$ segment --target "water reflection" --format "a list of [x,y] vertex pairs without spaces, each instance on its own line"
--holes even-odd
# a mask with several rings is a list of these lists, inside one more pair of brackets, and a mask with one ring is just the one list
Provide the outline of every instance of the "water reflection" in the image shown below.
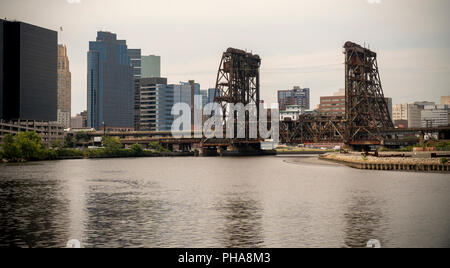
[[318,160],[301,158],[294,164],[283,162],[284,158],[274,157],[257,158],[168,158],[85,160],[45,162],[34,164],[0,165],[0,247],[64,247],[69,239],[78,239],[86,247],[322,247],[364,247],[369,239],[379,239],[384,247],[407,246],[448,246],[450,240],[448,228],[450,224],[450,182],[447,174],[430,174],[395,172],[368,172],[337,165],[322,165]]
[[247,248],[262,247],[264,243],[264,239],[262,235],[263,231],[262,220],[262,210],[260,205],[257,201],[245,196],[245,195],[228,194],[228,196],[220,206],[218,209],[219,214],[224,216],[224,226],[220,232],[223,234],[222,240],[224,247],[231,248]]
[[357,248],[366,247],[367,243],[370,239],[377,239],[382,243],[387,241],[383,239],[383,232],[381,224],[386,222],[382,208],[382,202],[373,197],[367,192],[363,192],[354,195],[348,202],[348,211],[344,216],[346,222],[345,231],[345,245],[348,247]]
[[54,180],[44,181],[33,178],[26,180],[10,180],[0,179],[0,247],[64,247],[68,231],[67,205],[61,196],[61,188],[59,182]]
[[165,214],[170,212],[163,202],[152,198],[152,193],[156,187],[153,183],[141,184],[134,180],[116,179],[103,179],[94,181],[89,190],[89,195],[87,199],[87,208],[88,220],[86,226],[86,246],[91,247],[99,246],[106,247],[147,247],[162,246],[164,231],[162,227],[166,217]]

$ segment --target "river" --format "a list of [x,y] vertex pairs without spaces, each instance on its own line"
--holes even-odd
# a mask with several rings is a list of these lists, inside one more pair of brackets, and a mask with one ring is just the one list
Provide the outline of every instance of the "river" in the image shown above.
[[450,247],[450,176],[444,174],[358,170],[345,166],[318,160],[314,157],[292,157],[271,156],[267,157],[221,158],[139,158],[92,160],[70,160],[0,165],[0,247],[64,247],[69,239],[79,239],[84,247],[300,247],[364,247],[369,239],[378,239],[384,247]]

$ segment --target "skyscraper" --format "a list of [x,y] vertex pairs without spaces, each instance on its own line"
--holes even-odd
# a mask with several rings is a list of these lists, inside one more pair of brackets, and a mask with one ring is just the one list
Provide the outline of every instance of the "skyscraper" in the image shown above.
[[167,78],[141,78],[141,86],[140,93],[141,91],[140,122],[140,126],[141,130],[152,131],[170,131],[174,118],[171,112],[174,102],[174,85],[167,85]]
[[200,92],[202,99],[202,107],[203,109],[206,105],[207,103],[208,105],[208,91],[206,90],[200,90]]
[[150,78],[161,77],[161,56],[150,55],[148,56],[142,56],[142,69],[141,74],[142,78]]
[[0,20],[0,32],[1,36],[0,47],[0,94],[0,114],[2,119],[9,120],[14,120],[57,121],[57,57],[58,53],[57,38],[57,32],[21,22]]
[[139,130],[140,114],[140,90],[141,68],[141,64],[142,60],[141,55],[141,50],[139,49],[128,49],[128,55],[130,59],[131,66],[133,70],[133,80],[134,88],[133,86],[134,94],[134,126],[135,130]]
[[208,91],[208,103],[214,103],[215,89],[216,88],[209,88]]
[[88,122],[88,126],[98,129],[104,124],[108,128],[134,128],[134,101],[133,70],[130,63],[127,45],[125,40],[117,40],[117,35],[109,32],[98,32],[96,41],[89,42],[87,84]]
[[4,28],[4,21],[0,19],[0,119],[4,118],[3,117],[3,52],[4,34],[3,36]]
[[58,80],[57,84],[58,88],[58,93],[57,116],[57,122],[62,125],[66,128],[70,128],[71,116],[71,74],[69,66],[69,62],[67,54],[67,49],[65,45],[58,45],[58,61],[57,68]]
[[282,110],[286,110],[286,106],[291,105],[298,105],[302,107],[306,110],[310,110],[310,89],[308,88],[303,88],[303,89],[297,86],[290,90],[279,90],[278,93],[278,99],[279,109]]

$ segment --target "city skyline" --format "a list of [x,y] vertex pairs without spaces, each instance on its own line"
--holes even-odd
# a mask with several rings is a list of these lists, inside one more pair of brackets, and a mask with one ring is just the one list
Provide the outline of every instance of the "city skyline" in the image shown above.
[[[214,87],[221,52],[229,46],[245,48],[261,56],[261,97],[268,103],[276,103],[276,91],[298,86],[311,88],[311,106],[315,107],[320,102],[320,96],[327,96],[344,86],[344,71],[342,45],[349,40],[367,44],[378,53],[383,86],[386,96],[393,98],[395,104],[422,100],[438,102],[441,96],[447,96],[450,79],[449,56],[450,34],[446,28],[450,21],[445,12],[450,6],[448,1],[435,0],[431,1],[383,1],[379,4],[371,4],[365,0],[331,1],[283,1],[275,3],[263,3],[252,1],[240,4],[241,9],[231,13],[233,3],[228,4],[212,1],[197,1],[186,3],[179,1],[127,1],[126,6],[119,1],[84,1],[46,0],[38,2],[22,0],[16,1],[5,0],[0,3],[1,17],[20,20],[54,30],[63,29],[59,34],[59,43],[67,45],[73,80],[72,89],[72,116],[86,109],[86,54],[88,50],[88,41],[94,39],[97,30],[114,32],[126,40],[131,48],[142,48],[142,55],[160,55],[162,59],[162,76],[167,77],[170,84],[195,79],[204,89]],[[364,26],[355,24],[355,20],[364,17],[367,22]],[[255,14],[250,18],[243,15],[250,10]],[[100,12],[104,5],[108,5],[108,13]],[[225,23],[225,16],[232,16],[231,23]],[[400,8],[404,11],[400,17],[397,12]],[[232,26],[241,26],[237,32]],[[329,6],[326,10],[321,9],[323,5]],[[343,16],[347,12],[351,12],[351,16]]]

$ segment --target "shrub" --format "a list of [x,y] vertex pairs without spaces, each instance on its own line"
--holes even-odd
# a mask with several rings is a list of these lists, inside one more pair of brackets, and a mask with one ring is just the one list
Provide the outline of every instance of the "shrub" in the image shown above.
[[119,152],[123,147],[119,139],[112,137],[106,137],[105,141],[104,142],[106,152],[110,154],[114,154]]
[[83,151],[74,149],[66,148],[61,149],[57,150],[57,156],[62,158],[67,157],[83,157],[84,155]]
[[442,157],[444,158],[441,158],[441,163],[443,164],[447,164],[448,163],[448,159],[446,157]]
[[48,152],[47,151],[42,143],[42,140],[40,136],[34,132],[21,132],[15,136],[8,134],[4,136],[3,143],[3,155],[6,159],[14,161],[23,160],[43,160],[49,157],[53,156],[53,154]]
[[134,144],[130,147],[131,151],[136,155],[134,156],[139,156],[143,155],[144,150],[143,149],[141,145],[137,143],[135,144]]

